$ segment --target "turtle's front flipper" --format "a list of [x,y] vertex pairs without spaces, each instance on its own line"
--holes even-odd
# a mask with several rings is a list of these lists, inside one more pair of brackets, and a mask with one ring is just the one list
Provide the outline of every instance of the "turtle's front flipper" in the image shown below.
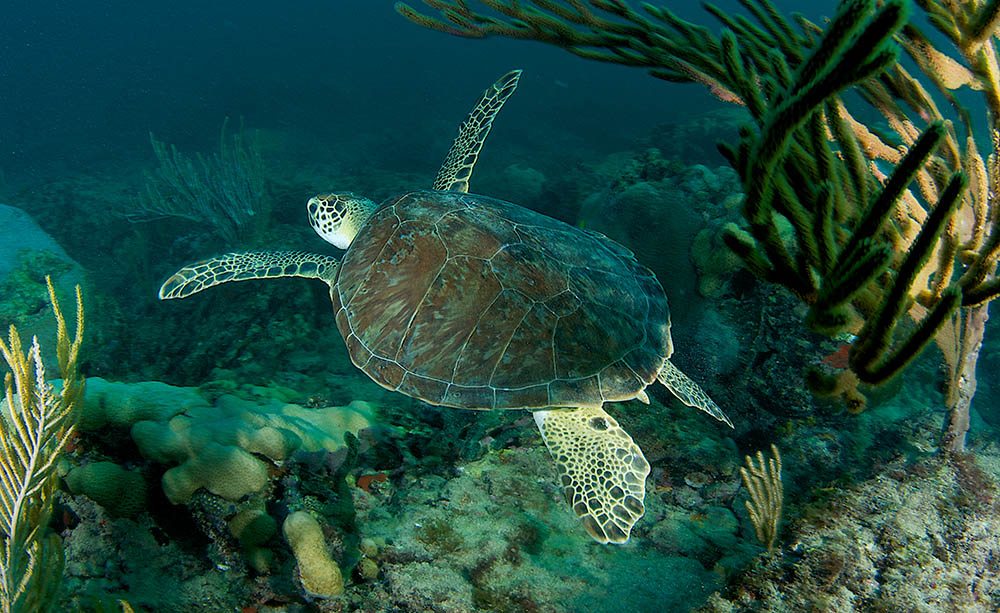
[[158,293],[160,300],[186,297],[216,285],[232,281],[286,277],[318,278],[332,285],[340,260],[331,256],[293,251],[258,251],[256,252],[230,253],[191,264],[179,270],[164,282]]
[[433,190],[443,190],[468,192],[470,178],[484,142],[491,129],[492,122],[508,98],[515,91],[522,70],[513,70],[502,77],[494,84],[486,90],[459,129],[459,134],[448,153],[433,185]]
[[694,407],[706,412],[718,420],[724,422],[732,428],[733,424],[717,404],[693,381],[686,375],[674,366],[669,360],[666,360],[658,375],[658,380],[664,385],[680,400],[688,406]]
[[624,544],[628,541],[631,528],[644,513],[645,480],[650,468],[640,449],[614,419],[600,408],[577,408],[533,411],[533,415],[548,449],[556,463],[560,487],[573,510],[580,518],[589,534],[600,543]]

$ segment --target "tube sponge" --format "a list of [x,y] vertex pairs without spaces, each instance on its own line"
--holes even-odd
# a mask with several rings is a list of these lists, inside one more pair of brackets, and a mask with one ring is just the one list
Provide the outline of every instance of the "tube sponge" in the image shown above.
[[344,590],[343,578],[339,567],[332,559],[326,547],[321,527],[315,518],[306,511],[298,511],[288,516],[283,525],[283,532],[293,551],[297,561],[300,581],[306,592],[313,596],[324,598],[328,598],[340,595]]

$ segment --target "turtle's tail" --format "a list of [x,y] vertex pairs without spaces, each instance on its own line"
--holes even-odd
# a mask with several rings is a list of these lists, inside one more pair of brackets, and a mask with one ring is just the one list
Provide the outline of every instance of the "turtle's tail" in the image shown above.
[[329,285],[333,284],[339,265],[339,259],[330,256],[297,251],[257,251],[253,252],[231,253],[193,263],[175,272],[160,288],[158,295],[161,300],[183,298],[225,282],[284,277],[300,277],[321,279]]
[[658,375],[658,380],[664,385],[680,400],[686,405],[700,409],[733,428],[732,422],[715,402],[692,380],[669,361],[666,360]]

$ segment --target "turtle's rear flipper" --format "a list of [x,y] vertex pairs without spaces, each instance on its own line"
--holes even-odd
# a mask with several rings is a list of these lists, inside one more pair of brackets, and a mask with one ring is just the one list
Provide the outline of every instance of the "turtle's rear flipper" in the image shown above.
[[190,264],[179,270],[164,282],[158,293],[160,300],[183,298],[222,283],[236,281],[294,276],[320,279],[332,285],[339,263],[338,257],[294,251],[259,251],[255,252],[231,253]]
[[733,428],[733,424],[717,404],[694,382],[668,360],[666,360],[658,375],[658,380],[665,386],[680,400],[686,405],[700,409]]
[[614,419],[600,408],[577,408],[534,411],[534,419],[551,454],[556,463],[560,487],[573,510],[580,518],[589,534],[600,543],[625,544],[629,539],[631,528],[644,513],[645,480],[650,468],[640,449]]

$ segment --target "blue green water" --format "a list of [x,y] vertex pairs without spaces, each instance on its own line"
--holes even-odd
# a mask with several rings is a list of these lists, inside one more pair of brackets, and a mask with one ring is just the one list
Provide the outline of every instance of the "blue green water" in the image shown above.
[[[724,222],[739,220],[740,183],[714,145],[735,139],[745,115],[696,86],[662,82],[637,69],[585,61],[552,47],[526,41],[461,39],[422,29],[397,16],[389,1],[259,2],[52,2],[0,8],[0,205],[0,263],[0,325],[15,324],[54,351],[42,275],[53,272],[66,307],[73,283],[84,285],[88,332],[80,371],[93,378],[80,432],[63,465],[52,528],[62,539],[66,559],[59,611],[120,610],[121,599],[138,611],[870,611],[989,611],[1000,605],[996,428],[1000,361],[995,320],[982,350],[968,456],[946,461],[936,452],[944,416],[939,353],[932,347],[893,384],[869,393],[869,406],[859,416],[807,392],[802,367],[834,361],[840,344],[804,331],[799,303],[783,291],[758,283],[730,260],[718,237]],[[651,403],[615,403],[607,408],[643,449],[652,469],[646,484],[646,511],[627,546],[594,544],[561,498],[551,460],[528,413],[441,409],[378,387],[352,364],[336,327],[326,286],[314,280],[292,279],[229,284],[181,301],[157,301],[158,286],[183,264],[234,249],[299,249],[339,256],[309,228],[304,203],[315,193],[349,190],[375,199],[430,186],[463,118],[484,88],[513,67],[524,70],[519,87],[497,119],[472,178],[472,191],[506,199],[621,242],[658,276],[671,303],[675,363],[704,387],[734,421],[734,431],[650,387]],[[159,166],[149,138],[175,146],[190,163],[219,154],[220,130],[228,117],[225,142],[241,130],[260,154],[269,214],[266,224],[230,243],[206,221],[144,212],[143,197]],[[784,457],[785,513],[776,553],[766,554],[748,515],[739,469],[745,457],[773,443]],[[343,572],[344,593],[326,600],[311,592],[283,522],[303,509],[319,521],[323,554]],[[776,2],[776,7],[819,20],[835,3]],[[672,2],[680,17],[711,24],[699,6]]]

